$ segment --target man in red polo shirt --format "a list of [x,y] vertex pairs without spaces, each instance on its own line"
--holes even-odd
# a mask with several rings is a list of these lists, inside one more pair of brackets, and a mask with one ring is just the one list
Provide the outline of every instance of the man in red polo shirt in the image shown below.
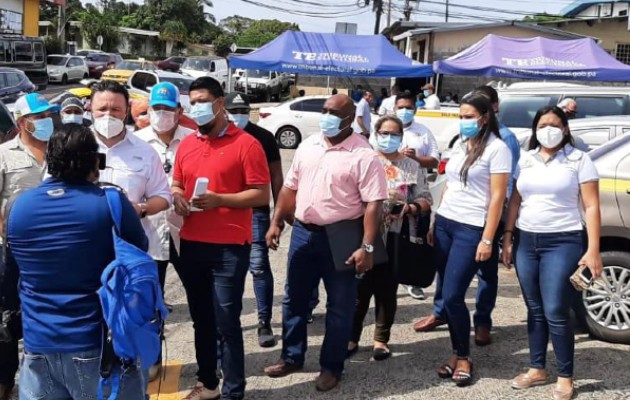
[[[228,121],[224,109],[224,93],[220,84],[212,78],[202,76],[190,85],[191,116],[198,125],[198,132],[191,134],[181,142],[176,157],[172,188],[176,212],[185,218],[180,233],[180,261],[178,272],[186,291],[191,316],[194,322],[196,355],[198,366],[198,382],[185,400],[230,399],[243,399],[245,386],[243,338],[240,321],[244,284],[249,265],[250,245],[252,241],[252,208],[270,204],[270,176],[264,152],[258,141]],[[221,347],[224,382],[221,392],[218,388],[219,381],[216,375],[217,357],[217,335]],[[196,180],[201,177],[208,178],[209,182],[205,195],[194,196]]]

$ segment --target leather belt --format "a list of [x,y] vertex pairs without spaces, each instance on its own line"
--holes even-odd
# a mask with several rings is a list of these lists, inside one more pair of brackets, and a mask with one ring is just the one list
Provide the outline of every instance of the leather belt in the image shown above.
[[298,220],[298,221],[302,227],[303,226],[306,230],[313,232],[324,232],[326,227],[318,225],[314,224],[306,223]]

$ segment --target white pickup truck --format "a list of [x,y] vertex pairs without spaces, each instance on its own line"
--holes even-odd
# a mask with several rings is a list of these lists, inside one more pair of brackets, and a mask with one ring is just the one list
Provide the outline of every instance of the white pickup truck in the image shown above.
[[246,70],[238,79],[235,84],[235,90],[240,92],[247,93],[253,98],[261,100],[265,102],[269,102],[273,100],[279,101],[283,93],[287,92],[292,80],[291,74],[273,72],[258,70]]

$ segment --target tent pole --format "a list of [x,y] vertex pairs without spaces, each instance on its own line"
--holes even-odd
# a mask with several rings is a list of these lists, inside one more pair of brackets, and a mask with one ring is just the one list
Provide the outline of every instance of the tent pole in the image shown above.
[[435,85],[435,94],[438,95],[439,91],[440,79],[440,73],[436,74]]
[[248,72],[249,71],[245,70],[245,94],[248,94]]
[[330,76],[328,76],[327,79],[327,94],[330,95]]
[[228,69],[227,86],[227,93],[232,92],[232,69],[230,66]]

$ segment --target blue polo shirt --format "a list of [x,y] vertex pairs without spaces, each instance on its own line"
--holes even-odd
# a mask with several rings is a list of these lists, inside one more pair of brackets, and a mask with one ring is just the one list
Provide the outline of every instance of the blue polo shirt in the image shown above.
[[516,168],[518,164],[520,157],[520,146],[518,140],[512,131],[504,125],[500,123],[499,127],[499,131],[501,138],[507,145],[512,155],[512,164],[511,173],[509,178],[508,185],[507,198],[510,199],[512,192],[515,178]]
[[[88,181],[65,182],[55,178],[49,178],[36,188],[26,191],[18,197],[10,210],[7,229],[8,242],[19,269],[20,277],[19,292],[21,301],[25,348],[27,352],[44,354],[87,351],[100,347],[102,342],[102,311],[97,291],[101,286],[100,277],[103,270],[114,258],[112,231],[113,223],[104,190]],[[139,219],[126,197],[121,193],[123,201],[121,236],[129,242],[146,251],[149,245]]]

